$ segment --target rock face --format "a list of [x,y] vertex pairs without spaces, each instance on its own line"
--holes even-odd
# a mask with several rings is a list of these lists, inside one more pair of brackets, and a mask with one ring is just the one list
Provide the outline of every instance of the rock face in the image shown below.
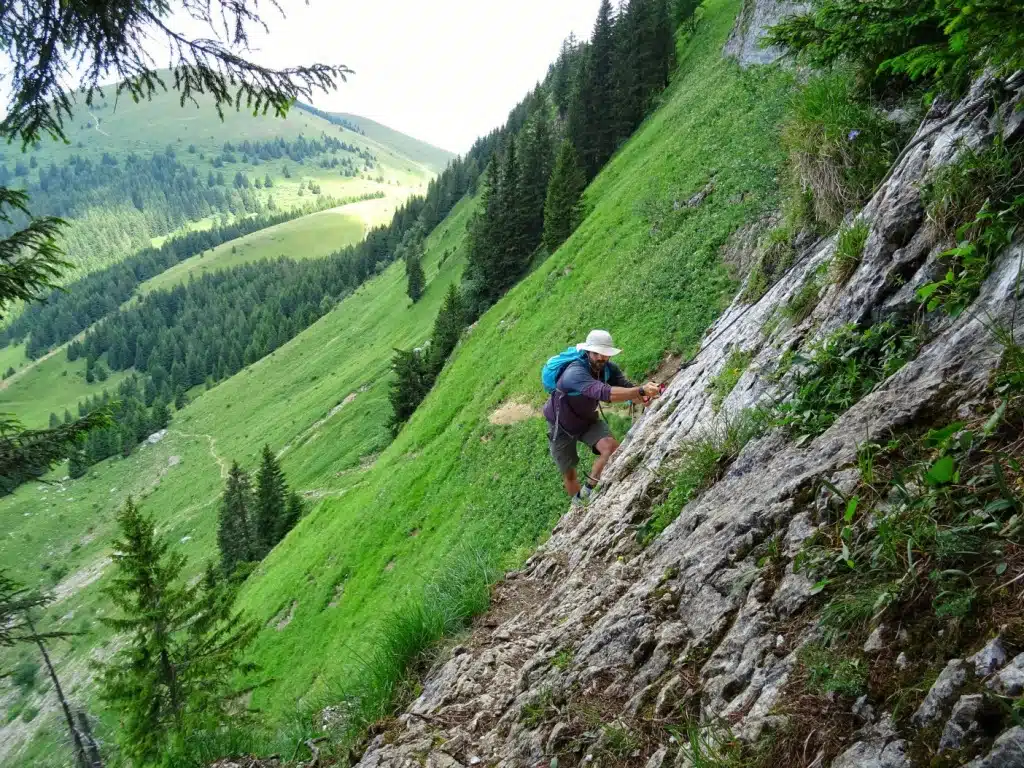
[[743,67],[755,64],[769,64],[780,58],[782,52],[778,47],[761,45],[767,29],[776,24],[787,16],[805,12],[810,8],[810,3],[787,0],[760,0],[756,2],[745,2],[723,50],[724,55],[736,58]]
[[[784,394],[785,385],[770,377],[781,355],[848,323],[864,323],[915,306],[915,288],[930,280],[941,246],[920,202],[920,183],[955,156],[961,141],[971,146],[991,139],[995,131],[1021,131],[1021,122],[994,116],[981,83],[959,105],[934,108],[890,176],[857,217],[871,228],[860,264],[844,285],[828,285],[812,314],[799,325],[766,322],[833,253],[834,239],[823,240],[804,250],[798,263],[753,306],[735,302],[711,329],[704,348],[639,420],[607,469],[603,491],[588,508],[569,510],[524,568],[498,587],[502,611],[478,624],[471,638],[426,678],[423,691],[388,735],[374,738],[360,766],[547,766],[564,745],[572,745],[581,765],[685,765],[664,730],[657,744],[630,743],[626,724],[639,715],[657,717],[683,709],[728,723],[736,737],[752,740],[777,718],[773,712],[796,665],[797,650],[815,636],[813,623],[792,620],[811,597],[812,584],[790,566],[802,542],[815,531],[811,494],[823,478],[842,484],[863,440],[878,441],[929,413],[949,413],[984,390],[1001,348],[981,321],[1012,323],[1012,293],[1023,251],[1019,241],[1000,258],[973,306],[957,318],[933,317],[933,333],[916,358],[850,408],[823,434],[799,445],[777,429],[749,444],[717,483],[686,506],[676,520],[645,550],[636,544],[636,528],[648,514],[659,473],[683,442],[718,423],[708,386],[735,346],[750,353],[753,360],[721,407],[728,414]],[[879,722],[867,723],[832,766],[909,766],[902,736],[884,714]],[[978,665],[988,674],[1002,662],[985,658],[954,663],[920,721],[942,725]],[[1020,728],[1006,732],[977,766],[1020,765]],[[785,565],[772,575],[752,552],[775,536]],[[990,682],[1001,691],[1020,691],[1020,656]],[[969,730],[974,698],[957,709],[959,730]],[[1024,338],[1024,317],[1017,317],[1016,334]],[[1021,97],[1022,81],[1009,83]]]

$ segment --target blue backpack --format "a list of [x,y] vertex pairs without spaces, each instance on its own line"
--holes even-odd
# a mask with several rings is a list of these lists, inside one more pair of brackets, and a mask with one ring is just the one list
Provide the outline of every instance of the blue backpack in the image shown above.
[[[558,382],[565,369],[573,363],[578,361],[582,362],[586,361],[586,352],[577,350],[575,345],[549,358],[542,368],[541,378],[544,389],[549,394],[554,394],[558,389]],[[603,378],[606,382],[610,376],[609,366],[605,366]],[[577,395],[580,393],[570,392],[569,395]]]

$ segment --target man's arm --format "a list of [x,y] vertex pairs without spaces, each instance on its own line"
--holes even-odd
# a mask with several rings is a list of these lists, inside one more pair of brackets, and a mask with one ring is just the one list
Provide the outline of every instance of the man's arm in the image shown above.
[[646,397],[651,397],[659,394],[659,388],[651,382],[638,386],[633,384],[615,364],[609,362],[611,373],[609,377],[610,388],[608,402],[639,401]]

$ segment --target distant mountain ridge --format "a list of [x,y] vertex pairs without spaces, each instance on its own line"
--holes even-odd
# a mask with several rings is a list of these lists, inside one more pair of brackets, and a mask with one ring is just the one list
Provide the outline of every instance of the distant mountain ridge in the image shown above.
[[365,117],[351,113],[326,111],[298,101],[296,106],[305,111],[357,132],[362,135],[398,150],[408,157],[419,162],[438,173],[444,169],[450,161],[457,157],[457,154]]

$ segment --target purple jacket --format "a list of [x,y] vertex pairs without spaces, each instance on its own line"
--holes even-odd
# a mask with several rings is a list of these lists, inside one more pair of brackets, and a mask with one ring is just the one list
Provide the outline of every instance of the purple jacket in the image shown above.
[[614,363],[608,362],[607,382],[596,379],[587,363],[579,361],[570,364],[562,373],[558,382],[558,391],[552,394],[544,408],[544,416],[553,428],[557,422],[558,428],[575,437],[581,436],[599,419],[598,406],[599,402],[610,402],[611,386],[630,387],[636,386],[626,378]]

